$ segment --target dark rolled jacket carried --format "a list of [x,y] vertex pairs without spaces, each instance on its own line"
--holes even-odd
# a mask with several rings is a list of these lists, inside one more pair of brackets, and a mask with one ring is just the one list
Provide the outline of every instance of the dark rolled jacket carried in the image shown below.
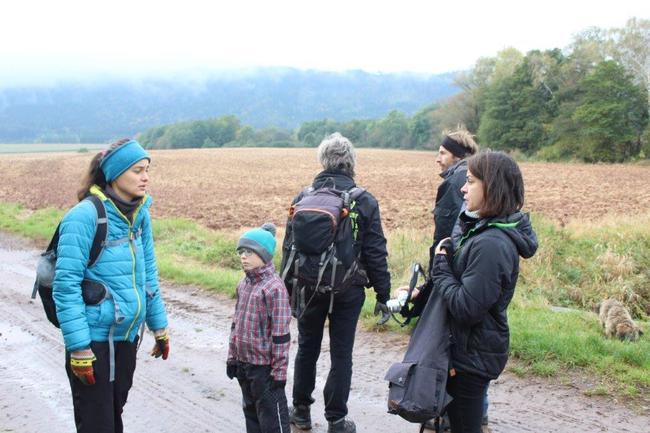
[[[390,296],[390,276],[387,265],[387,254],[386,241],[383,231],[381,222],[378,202],[372,194],[366,191],[356,199],[356,206],[359,216],[359,221],[358,237],[355,243],[355,250],[359,257],[359,262],[365,273],[365,276],[359,276],[352,281],[353,285],[361,287],[373,287],[377,295],[377,300],[383,303],[387,302]],[[340,171],[334,170],[327,170],[318,174],[314,179],[312,185],[316,189],[327,186],[342,191],[347,191],[356,186],[353,179]],[[285,234],[283,245],[283,255],[281,269],[285,268],[287,258],[289,253],[292,236],[291,225],[287,223],[287,230]],[[302,192],[294,198],[292,205],[301,199]]]
[[537,239],[527,214],[518,212],[507,217],[473,219],[462,213],[459,219],[461,237],[451,261],[446,255],[436,255],[434,260],[433,279],[433,290],[439,291],[447,304],[452,341],[451,354],[451,363],[456,370],[471,373],[490,379],[496,379],[507,364],[509,345],[509,328],[507,318],[507,308],[513,296],[519,273],[519,256],[530,259],[537,250]]

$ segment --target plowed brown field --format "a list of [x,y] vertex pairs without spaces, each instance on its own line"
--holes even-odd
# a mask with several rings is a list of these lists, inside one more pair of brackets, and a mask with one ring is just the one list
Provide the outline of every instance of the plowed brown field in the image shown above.
[[[293,196],[311,181],[312,177],[320,170],[314,149],[263,149],[235,148],[231,149],[210,149],[153,151],[151,194],[155,201],[152,213],[159,217],[190,217],[212,228],[233,229],[258,225],[267,220],[280,224],[284,223],[287,208]],[[542,214],[562,224],[575,218],[597,220],[606,214],[631,215],[650,212],[650,166],[521,163],[526,185],[526,210]],[[429,228],[431,224],[430,210],[440,181],[434,162],[434,152],[359,149],[356,180],[375,195],[379,201],[385,226],[390,229],[400,227]],[[21,203],[31,209],[49,206],[65,208],[75,203],[75,192],[92,156],[87,154],[44,154],[0,155],[0,201]]]

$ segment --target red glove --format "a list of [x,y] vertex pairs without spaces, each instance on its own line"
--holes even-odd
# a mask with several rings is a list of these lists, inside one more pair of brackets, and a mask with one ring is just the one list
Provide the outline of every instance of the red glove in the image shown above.
[[97,360],[91,349],[86,349],[84,350],[76,351],[71,353],[70,362],[70,366],[73,374],[85,385],[95,385],[95,379],[93,367],[93,362]]
[[170,347],[169,335],[167,333],[165,329],[154,332],[155,338],[155,344],[150,355],[156,358],[162,357],[163,361],[167,359],[169,355]]

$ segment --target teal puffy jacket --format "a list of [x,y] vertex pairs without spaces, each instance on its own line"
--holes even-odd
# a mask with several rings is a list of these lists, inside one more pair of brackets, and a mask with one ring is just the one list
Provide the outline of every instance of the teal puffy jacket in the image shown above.
[[[160,294],[149,209],[152,199],[147,195],[133,215],[134,224],[130,224],[126,218],[98,187],[93,186],[89,192],[101,198],[105,205],[108,222],[107,244],[94,265],[88,268],[89,254],[96,230],[97,212],[92,203],[85,199],[68,211],[61,223],[53,290],[53,295],[66,349],[72,351],[88,348],[91,341],[107,342],[112,327],[114,341],[134,341],[143,319],[151,331],[168,327],[165,307]],[[108,290],[109,295],[97,305],[86,305],[82,297],[81,283],[84,278],[102,283]]]

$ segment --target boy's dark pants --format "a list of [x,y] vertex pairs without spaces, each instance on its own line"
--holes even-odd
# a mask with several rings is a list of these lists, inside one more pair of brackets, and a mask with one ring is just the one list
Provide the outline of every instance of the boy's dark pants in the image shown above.
[[243,409],[245,417],[247,433],[290,433],[287,402],[284,387],[274,388],[271,374],[271,367],[267,365],[255,365],[239,362],[237,368],[237,378],[242,390],[243,400]]
[[[344,292],[335,296],[332,312],[329,318],[330,353],[331,365],[324,389],[325,417],[328,421],[336,421],[346,416],[348,412],[347,403],[350,389],[352,372],[352,357],[356,328],[360,312],[365,299],[365,293],[362,287],[351,287]],[[315,387],[316,365],[320,353],[325,321],[328,316],[330,295],[316,295],[305,311],[298,323],[299,336],[298,340],[299,346],[295,360],[293,394],[293,404],[307,406],[313,403],[312,393]]]
[[70,353],[66,351],[66,370],[70,383],[73,400],[74,414],[77,433],[123,433],[123,427],[121,415],[131,386],[136,365],[137,336],[135,342],[115,342],[115,382],[109,382],[109,365],[110,359],[108,342],[91,342],[90,346],[97,359],[93,364],[94,374],[96,382],[94,385],[84,385],[72,372],[70,366]]

